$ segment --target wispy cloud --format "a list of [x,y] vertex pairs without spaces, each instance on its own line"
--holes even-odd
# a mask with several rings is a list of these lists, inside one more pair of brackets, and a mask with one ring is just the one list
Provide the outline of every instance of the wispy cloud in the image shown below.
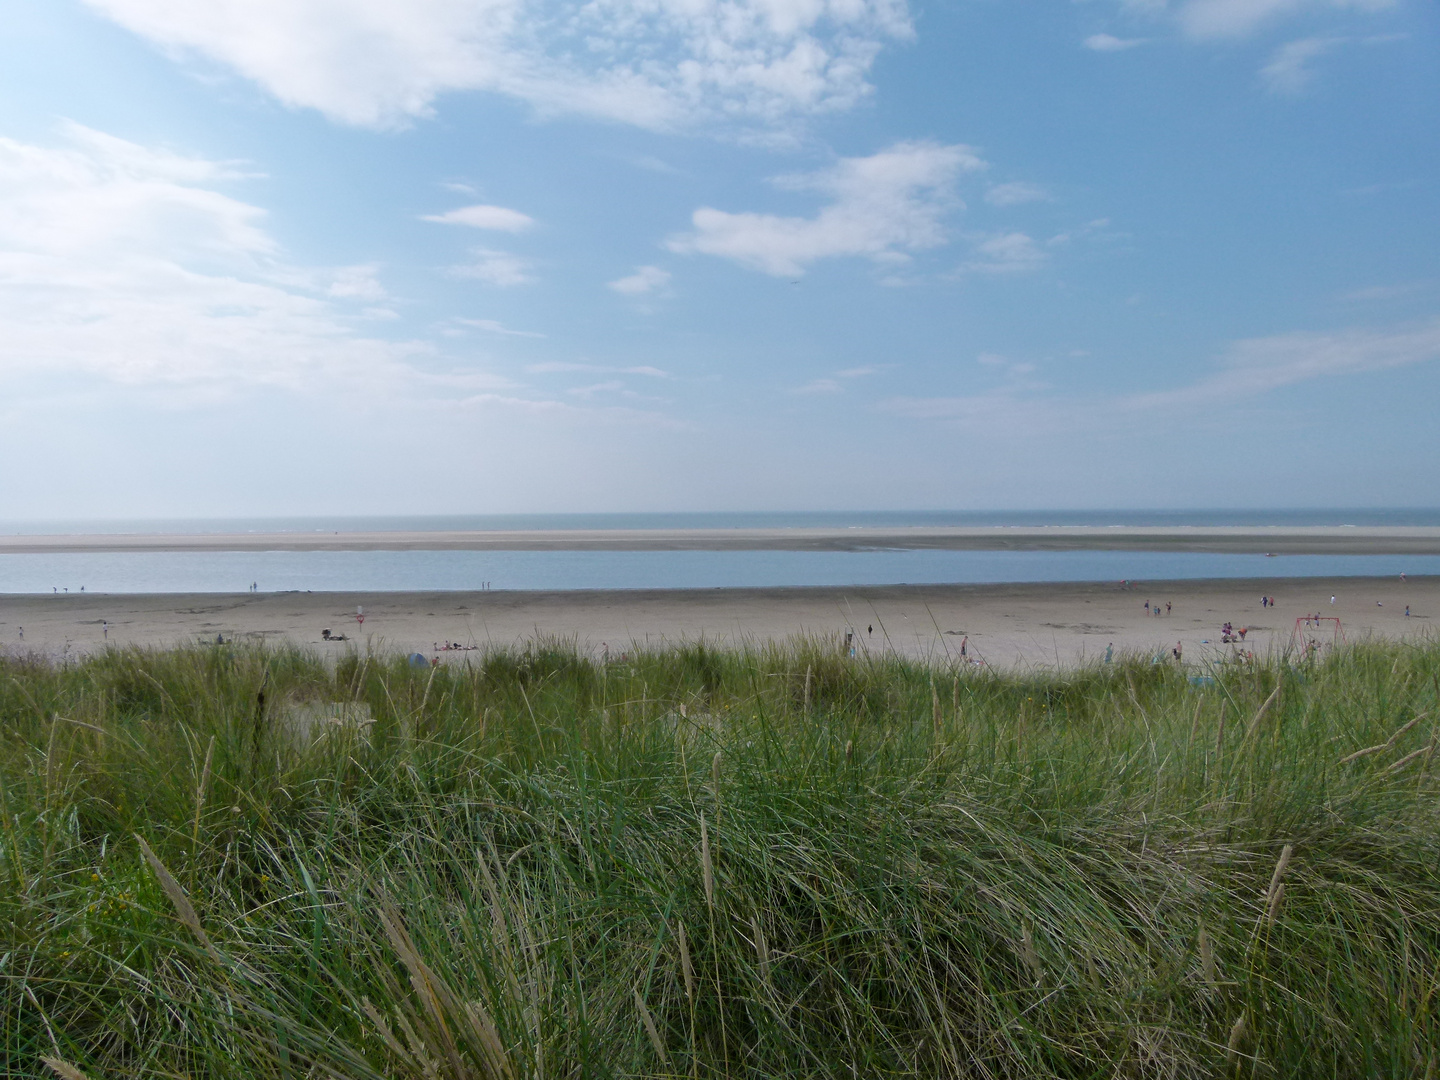
[[1020,181],[991,185],[985,193],[985,202],[998,207],[1004,207],[1040,201],[1047,201],[1050,197],[1046,189],[1037,184]]
[[503,251],[483,248],[473,250],[474,262],[453,267],[452,272],[458,276],[473,278],[498,287],[508,287],[535,283],[537,279],[531,271],[530,260]]
[[1004,357],[981,353],[980,363],[1008,367],[1011,378],[1001,387],[970,395],[892,396],[877,403],[880,411],[909,418],[952,423],[998,433],[1017,429],[1074,430],[1130,424],[1137,415],[1197,418],[1263,399],[1268,393],[1315,380],[1344,377],[1440,361],[1440,318],[1429,322],[1388,329],[1353,329],[1328,333],[1298,332],[1243,340],[1233,344],[1201,378],[1177,388],[1113,395],[1060,395],[1047,384],[1027,377],[1035,369],[1029,364],[1010,365]]
[[477,204],[458,208],[439,214],[422,216],[422,220],[436,223],[461,225],[475,228],[516,233],[529,229],[534,223],[533,218],[517,210],[494,205]]
[[974,245],[972,258],[960,266],[963,272],[998,275],[1018,274],[1036,270],[1048,260],[1048,256],[1028,234],[1016,231],[995,234],[981,239]]
[[496,320],[457,317],[453,322],[497,335],[542,339],[546,337],[544,333],[511,329]]
[[861,366],[834,371],[830,376],[817,378],[800,386],[790,389],[788,393],[801,396],[831,396],[845,393],[845,384],[850,381],[875,375],[881,370],[877,366]]
[[903,142],[870,157],[841,159],[835,166],[817,173],[777,178],[778,185],[797,191],[816,191],[832,200],[811,219],[749,212],[732,213],[703,206],[692,214],[693,232],[672,237],[666,244],[672,252],[713,254],[774,276],[800,276],[812,262],[828,258],[862,256],[881,262],[906,261],[909,253],[945,244],[944,214],[960,204],[952,191],[959,174],[985,168],[985,162],[969,146]]
[[1440,359],[1440,319],[1401,329],[1354,329],[1329,333],[1297,332],[1243,340],[1233,344],[1214,373],[1188,386],[1172,390],[1132,395],[1123,400],[1128,406],[1145,409],[1169,407],[1183,404],[1250,399],[1280,388],[1320,378],[1338,377],[1408,366]]
[[[199,389],[213,397],[257,386],[302,390],[425,384],[427,369],[444,362],[430,343],[369,338],[355,328],[389,313],[378,264],[331,268],[298,266],[282,260],[279,243],[265,230],[266,211],[219,189],[250,175],[235,166],[146,147],[68,123],[57,146],[43,146],[0,138],[0,346],[0,376],[88,376],[134,386]],[[474,382],[494,388],[506,380],[475,372]]]
[[585,372],[592,373],[637,375],[662,379],[672,378],[668,372],[648,365],[624,366],[599,365],[576,362],[545,362],[526,366],[525,370],[530,373],[540,374],[551,373],[578,373]]
[[1237,38],[1248,36],[1267,24],[1278,22],[1287,17],[1318,8],[1344,9],[1373,12],[1393,8],[1395,0],[1190,0],[1177,10],[1181,28],[1190,36],[1197,39]]
[[1116,52],[1128,50],[1145,43],[1145,38],[1120,38],[1107,33],[1098,33],[1085,38],[1082,44],[1087,49],[1098,52]]
[[629,296],[643,296],[664,288],[671,280],[670,273],[656,266],[637,266],[635,273],[609,282],[608,287],[616,292]]
[[1300,94],[1310,85],[1314,77],[1312,62],[1341,44],[1343,39],[1312,37],[1289,42],[1279,47],[1259,73],[1271,92],[1292,96]]
[[205,3],[177,3],[172,0],[86,0],[92,8],[173,54],[199,56],[231,69],[290,106],[312,108],[341,123],[384,128],[429,115],[436,99],[447,92],[481,90],[520,99],[544,114],[587,114],[658,129],[736,119],[772,127],[798,116],[846,109],[869,94],[868,72],[884,44],[914,34],[905,0],[823,0],[777,3],[772,0],[604,0],[558,9],[544,0],[370,0],[362,4],[337,4],[330,0],[209,0]]

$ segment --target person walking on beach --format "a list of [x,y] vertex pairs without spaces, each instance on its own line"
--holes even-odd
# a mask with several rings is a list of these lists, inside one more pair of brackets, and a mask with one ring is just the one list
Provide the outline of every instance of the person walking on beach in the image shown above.
[[1166,615],[1169,616],[1172,610],[1172,602],[1167,601],[1165,605]]
[[1144,605],[1144,609],[1148,615],[1151,610],[1151,606],[1149,601],[1147,600]]
[[960,655],[963,661],[967,656],[968,640],[968,635],[962,638],[962,642],[960,648]]
[[1113,642],[1110,642],[1107,646],[1104,659],[1104,663],[1108,664],[1112,662],[1113,658]]
[[108,620],[102,620],[102,638],[108,640]]
[[1333,606],[1336,601],[1336,596],[1332,595],[1330,599],[1330,605]]

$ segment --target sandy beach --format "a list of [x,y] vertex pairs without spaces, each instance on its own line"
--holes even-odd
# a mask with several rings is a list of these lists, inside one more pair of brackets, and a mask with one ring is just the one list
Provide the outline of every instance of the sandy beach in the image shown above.
[[1353,527],[1344,525],[1301,527],[1150,527],[1110,526],[728,529],[495,531],[407,532],[400,531],[159,534],[94,533],[57,535],[0,534],[0,553],[171,551],[498,550],[602,550],[625,551],[699,550],[770,550],[849,551],[884,549],[980,550],[1063,550],[1086,549],[1264,554],[1440,554],[1440,526]]
[[[196,641],[286,641],[333,653],[354,647],[438,656],[443,662],[462,662],[489,647],[512,645],[539,637],[564,638],[597,655],[700,639],[725,644],[759,643],[812,634],[841,641],[849,631],[859,652],[895,651],[918,657],[957,657],[964,641],[968,657],[997,666],[1070,666],[1100,657],[1112,643],[1117,653],[1167,654],[1178,642],[1187,661],[1231,653],[1220,641],[1222,623],[1248,628],[1244,648],[1259,654],[1291,643],[1296,618],[1315,614],[1338,619],[1345,639],[1421,637],[1440,615],[1440,577],[1153,582],[1127,588],[1111,583],[831,588],[548,592],[294,593],[222,595],[0,595],[0,648],[11,655],[77,656],[110,646],[163,646]],[[1301,631],[1326,645],[1337,639],[1333,623]],[[475,652],[440,649],[446,642],[477,646]],[[323,641],[326,628],[346,642]],[[1275,607],[1262,606],[1261,595],[1274,596]]]

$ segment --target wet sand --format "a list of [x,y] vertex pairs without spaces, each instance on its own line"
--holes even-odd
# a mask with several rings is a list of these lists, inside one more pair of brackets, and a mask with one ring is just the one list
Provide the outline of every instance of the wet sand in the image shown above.
[[1104,527],[1082,526],[1020,527],[974,527],[498,531],[486,532],[298,532],[184,535],[150,534],[0,535],[0,554],[78,552],[163,551],[358,550],[786,550],[845,551],[884,549],[1002,550],[1058,550],[1093,549],[1264,554],[1440,554],[1440,527]]
[[[540,637],[565,639],[596,655],[705,639],[716,644],[759,644],[807,634],[840,642],[851,632],[858,652],[898,651],[915,657],[956,658],[964,641],[968,658],[1007,668],[1018,666],[1068,667],[1099,658],[1112,643],[1116,653],[1166,654],[1179,642],[1186,661],[1230,653],[1220,641],[1222,623],[1249,628],[1243,647],[1259,655],[1293,642],[1296,618],[1316,614],[1339,619],[1346,640],[1423,638],[1440,619],[1440,577],[1151,582],[1125,589],[1113,583],[818,588],[543,592],[301,593],[218,595],[0,595],[0,649],[12,655],[34,652],[60,659],[114,646],[161,646],[200,641],[288,641],[336,655],[348,648],[424,653],[450,663],[479,656],[486,647],[510,646]],[[1300,632],[1326,645],[1338,638],[1331,623]],[[445,641],[478,646],[475,652],[437,650]],[[327,628],[347,642],[324,642],[320,632]],[[1276,607],[1262,607],[1261,595],[1275,596]],[[1147,601],[1164,613],[1158,616],[1145,613]]]

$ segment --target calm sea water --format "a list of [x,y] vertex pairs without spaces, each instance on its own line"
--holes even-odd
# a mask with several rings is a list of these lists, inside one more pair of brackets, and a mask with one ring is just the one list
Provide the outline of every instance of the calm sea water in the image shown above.
[[94,593],[244,592],[254,581],[261,591],[444,591],[481,589],[520,590],[691,588],[1093,581],[1342,576],[1440,575],[1440,556],[1342,555],[1265,556],[1204,553],[1093,551],[884,551],[855,552],[773,551],[339,551],[61,553],[0,555],[0,593],[49,593],[53,590]]
[[992,526],[1272,526],[1345,525],[1440,526],[1440,508],[1176,510],[904,511],[833,511],[471,515],[465,516],[332,516],[245,518],[0,521],[0,534],[33,535],[64,533],[182,533],[186,534],[276,532],[507,530],[796,528]]

